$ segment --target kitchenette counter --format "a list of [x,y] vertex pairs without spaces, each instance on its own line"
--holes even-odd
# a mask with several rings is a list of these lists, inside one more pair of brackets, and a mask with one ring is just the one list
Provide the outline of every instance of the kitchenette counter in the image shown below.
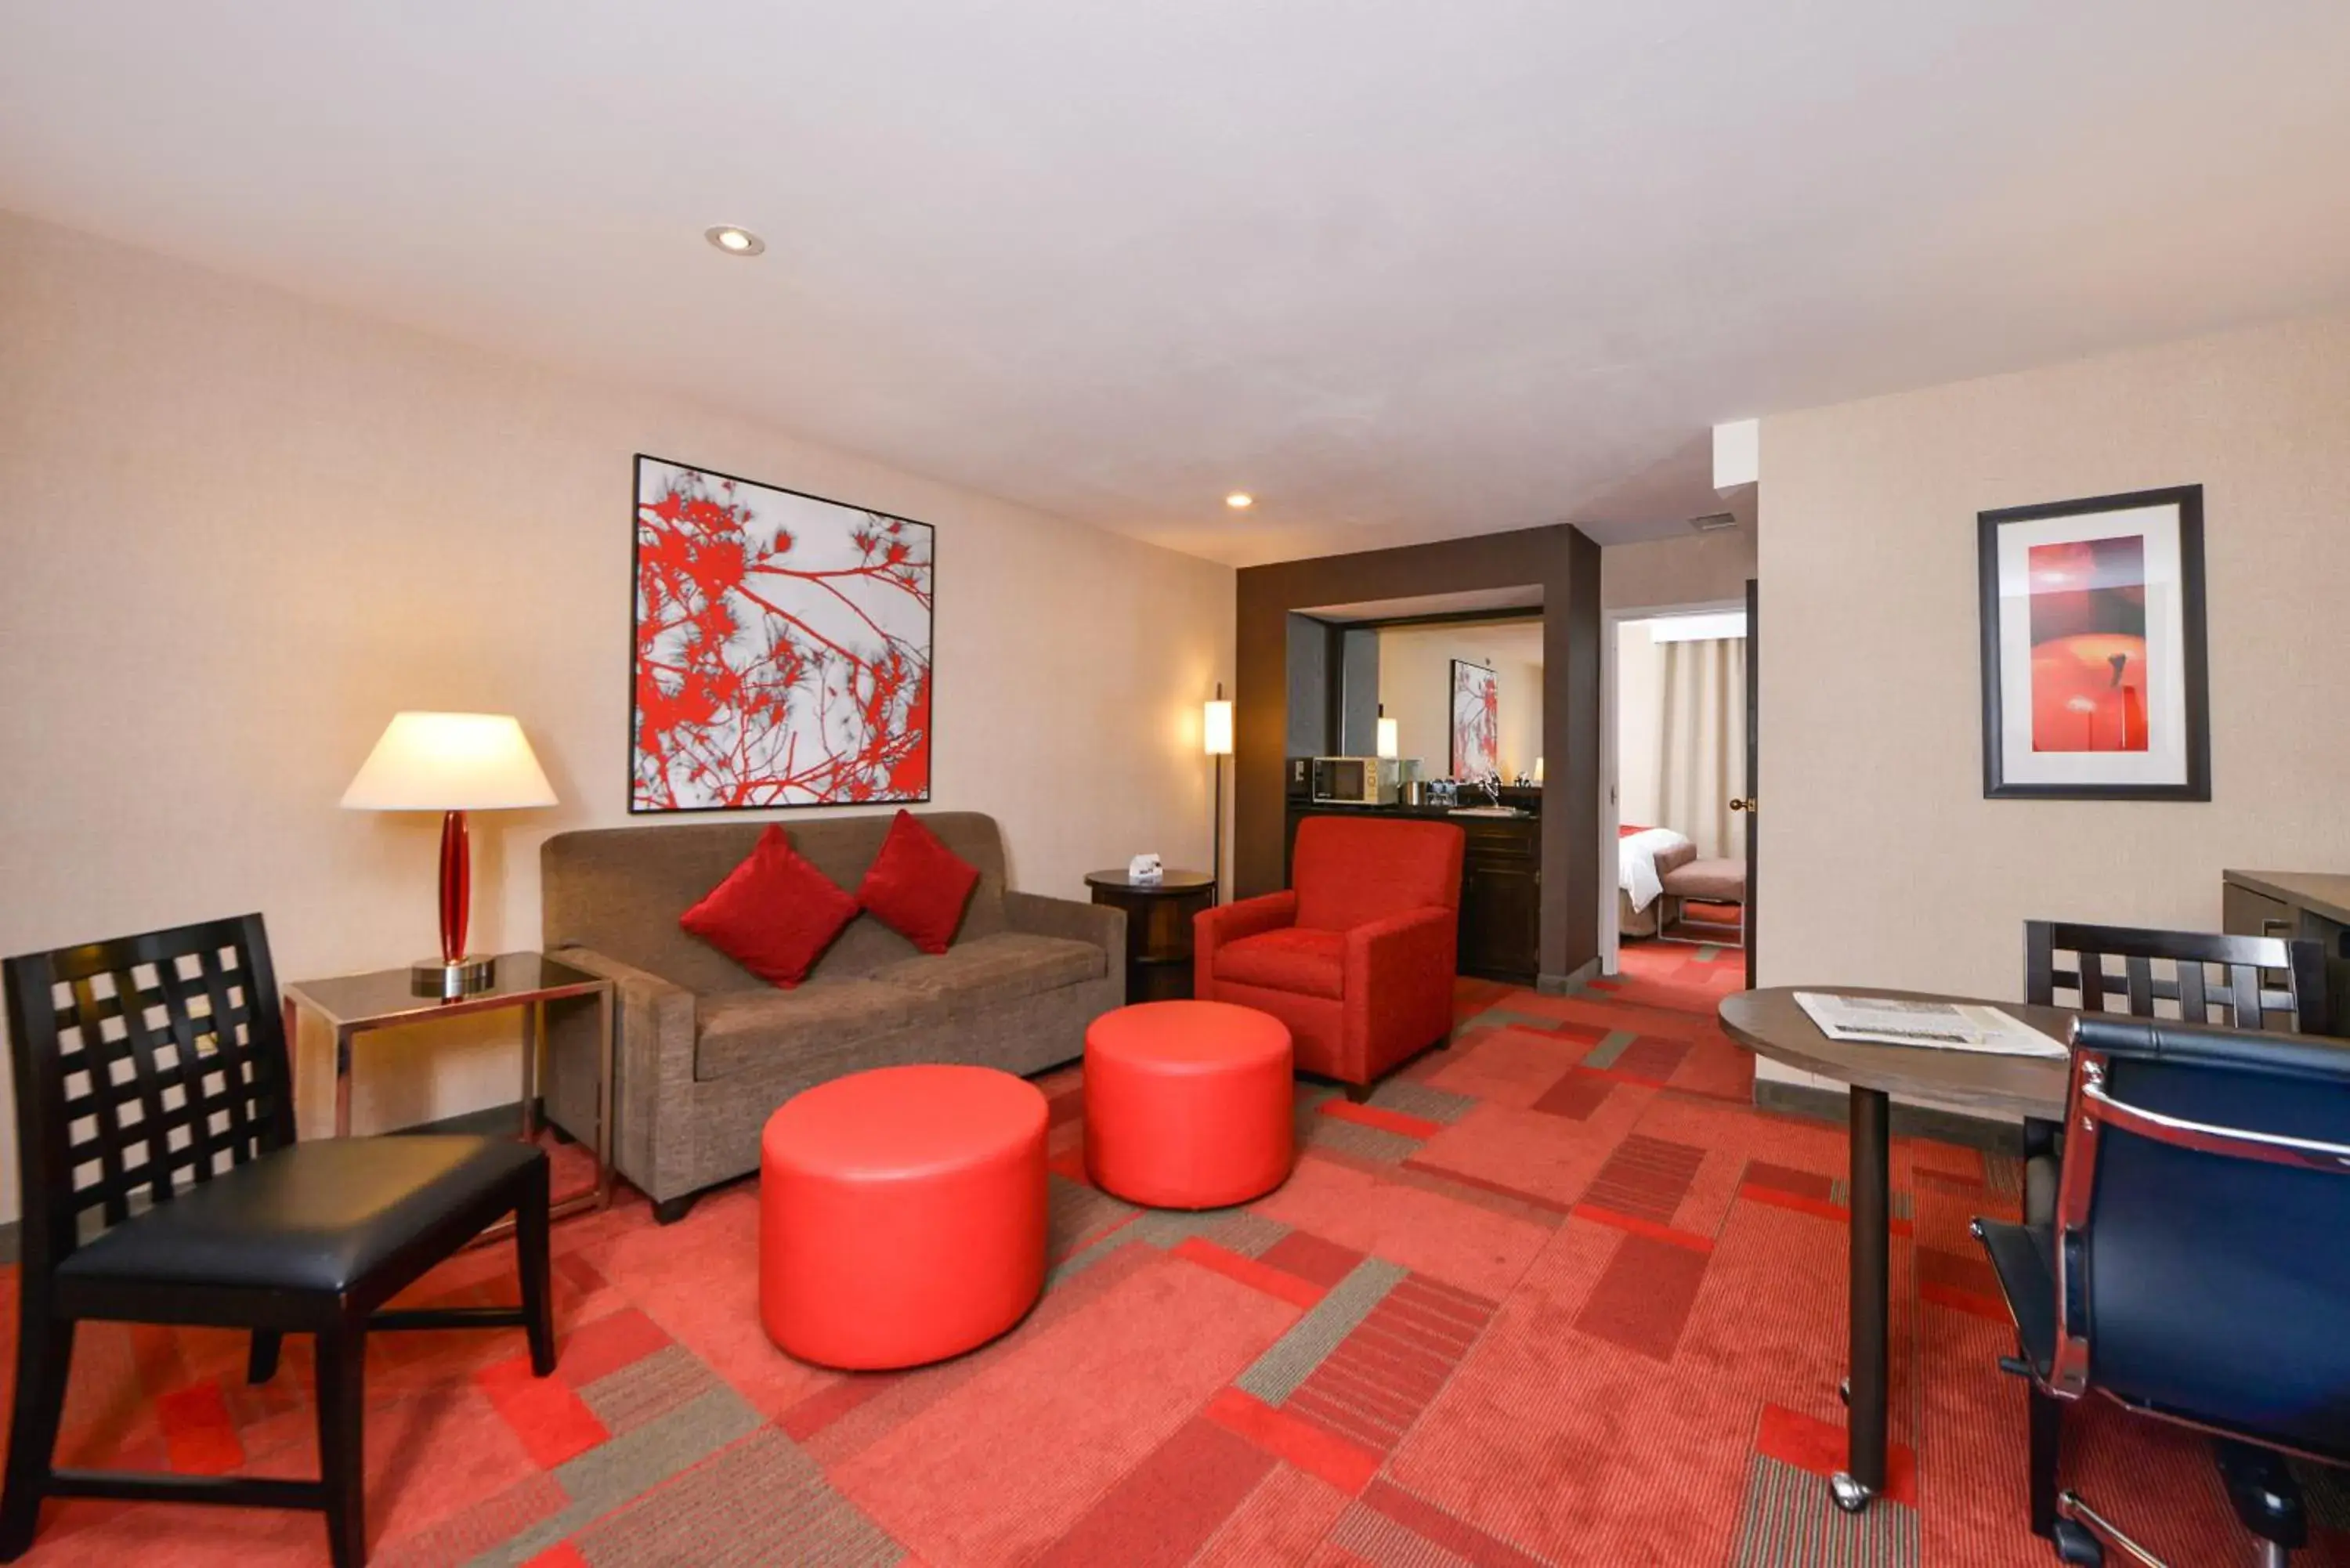
[[[1292,801],[1287,807],[1292,816],[1320,815],[1386,816],[1442,820],[1464,815],[1464,809],[1459,806],[1388,805],[1358,805]],[[1492,821],[1539,821],[1539,814],[1520,809],[1509,816],[1497,815],[1481,800],[1465,813],[1472,818]]]

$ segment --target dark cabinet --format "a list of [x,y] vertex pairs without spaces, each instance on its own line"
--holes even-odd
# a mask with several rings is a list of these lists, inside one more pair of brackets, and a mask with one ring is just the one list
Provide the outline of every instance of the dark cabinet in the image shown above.
[[1525,984],[1534,983],[1538,967],[1540,884],[1538,821],[1532,820],[1467,824],[1458,968],[1461,973]]

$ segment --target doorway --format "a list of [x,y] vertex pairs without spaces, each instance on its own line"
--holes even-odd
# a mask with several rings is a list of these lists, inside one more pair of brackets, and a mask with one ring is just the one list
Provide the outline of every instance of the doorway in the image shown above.
[[1627,945],[1684,943],[1719,950],[1750,946],[1752,894],[1749,826],[1750,631],[1747,603],[1742,599],[1608,610],[1602,618],[1600,961],[1604,973],[1620,974]]

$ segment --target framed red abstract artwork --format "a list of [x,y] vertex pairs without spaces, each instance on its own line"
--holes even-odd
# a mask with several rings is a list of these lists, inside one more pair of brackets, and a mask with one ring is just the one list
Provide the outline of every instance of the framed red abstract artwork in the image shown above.
[[635,463],[630,812],[657,813],[928,801],[931,792],[934,540],[931,525],[642,454]]
[[1451,661],[1451,776],[1457,780],[1474,780],[1499,775],[1497,674],[1490,669],[1456,659]]
[[1989,512],[1979,514],[1985,793],[1988,797],[2206,800],[2210,799],[2200,486],[2189,486]]

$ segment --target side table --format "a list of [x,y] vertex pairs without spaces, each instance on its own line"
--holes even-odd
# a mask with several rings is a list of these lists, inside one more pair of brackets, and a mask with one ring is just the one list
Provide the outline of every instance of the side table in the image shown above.
[[[552,1218],[609,1206],[612,1186],[613,1083],[618,1019],[613,982],[538,953],[511,953],[495,957],[491,985],[469,995],[446,1000],[414,994],[407,968],[288,984],[280,989],[289,1053],[297,1037],[299,1009],[307,1008],[331,1027],[334,1042],[334,1135],[350,1136],[353,1042],[366,1033],[505,1009],[519,1009],[523,1018],[522,1136],[527,1140],[537,1137],[538,1057],[545,1039],[544,1010],[550,1002],[593,996],[598,1007],[598,1033],[603,1045],[598,1067],[594,1180],[589,1185],[556,1197],[549,1206]],[[483,1233],[486,1240],[509,1232],[511,1221]]]
[[1122,870],[1096,871],[1085,877],[1094,904],[1121,909],[1127,915],[1126,992],[1128,1002],[1191,999],[1193,995],[1193,919],[1215,902],[1216,880],[1205,873],[1168,868],[1158,881],[1136,881]]

